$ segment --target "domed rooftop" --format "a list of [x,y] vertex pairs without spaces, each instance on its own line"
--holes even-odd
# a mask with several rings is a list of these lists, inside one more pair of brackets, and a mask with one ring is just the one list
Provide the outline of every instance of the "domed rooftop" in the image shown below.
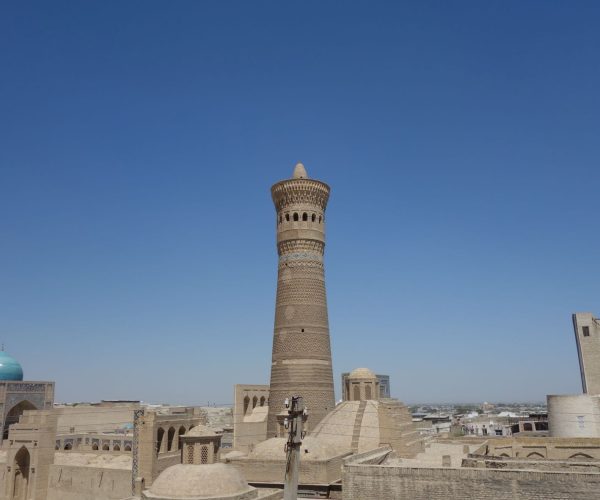
[[304,179],[308,178],[308,176],[305,168],[303,164],[301,163],[297,163],[294,169],[293,174],[293,179]]
[[217,436],[217,434],[214,430],[207,426],[199,424],[188,431],[184,436],[187,437],[198,437]]
[[164,470],[153,483],[149,490],[144,492],[144,497],[150,499],[155,498],[180,500],[192,500],[217,497],[218,498],[226,497],[231,499],[244,498],[247,493],[252,490],[236,467],[223,464],[193,465],[177,464]]
[[356,368],[349,374],[348,378],[351,379],[356,379],[358,378],[362,379],[369,378],[377,378],[376,376],[370,369],[366,368]]
[[[336,456],[347,450],[344,447],[339,445],[336,434],[335,436],[316,437],[309,435],[302,440],[301,448],[302,452],[302,460],[321,460]],[[258,443],[248,455],[248,457],[256,459],[280,459],[284,460],[286,456],[285,450],[286,438],[281,437],[279,438],[271,438],[265,441]]]
[[17,381],[23,380],[23,371],[21,366],[18,361],[4,351],[0,351],[0,380]]
[[318,423],[310,435],[318,439],[330,441],[334,440],[339,448],[350,451],[353,447],[353,440],[357,445],[359,453],[377,448],[380,444],[380,436],[379,401],[369,400],[361,412],[360,407],[361,401],[346,401],[338,405]]

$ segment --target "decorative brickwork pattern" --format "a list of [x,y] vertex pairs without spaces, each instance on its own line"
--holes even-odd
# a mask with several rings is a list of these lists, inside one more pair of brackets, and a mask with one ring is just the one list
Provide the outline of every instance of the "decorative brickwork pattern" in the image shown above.
[[136,409],[133,413],[133,424],[134,422],[133,432],[132,465],[131,488],[133,496],[136,492],[136,480],[139,475],[139,462],[140,458],[139,453],[140,431],[140,422],[142,422],[144,417],[145,411],[144,409]]
[[325,212],[330,190],[327,185],[319,181],[301,178],[282,181],[274,185],[271,190],[277,216],[277,249],[279,257],[271,374],[267,437],[277,436],[277,414],[284,410],[284,400],[293,395],[301,395],[310,411],[308,426],[312,429],[334,406],[333,380],[323,259],[325,246]]

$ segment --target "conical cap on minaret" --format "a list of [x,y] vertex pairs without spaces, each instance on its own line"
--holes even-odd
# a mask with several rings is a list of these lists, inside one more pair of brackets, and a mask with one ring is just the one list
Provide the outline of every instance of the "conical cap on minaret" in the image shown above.
[[299,162],[295,166],[293,173],[293,179],[304,179],[308,178],[308,176],[305,168],[303,164]]

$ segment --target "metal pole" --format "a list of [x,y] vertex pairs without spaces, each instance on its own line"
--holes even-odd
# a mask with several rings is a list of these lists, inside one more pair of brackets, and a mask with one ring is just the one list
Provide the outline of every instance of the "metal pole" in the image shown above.
[[284,500],[297,500],[300,456],[300,448],[304,437],[303,424],[307,417],[307,413],[301,396],[292,396],[291,400],[286,400],[286,406],[288,409],[288,417],[285,422],[286,427],[288,430],[288,440],[286,444],[286,467],[284,489]]

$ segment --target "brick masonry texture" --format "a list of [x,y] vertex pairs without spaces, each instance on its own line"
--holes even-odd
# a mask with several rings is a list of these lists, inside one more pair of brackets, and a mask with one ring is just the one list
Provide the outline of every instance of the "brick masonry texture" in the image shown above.
[[346,465],[343,470],[343,500],[465,500],[469,499],[486,500],[586,500],[600,499],[600,474],[493,470],[396,467],[392,466]]
[[319,181],[305,178],[306,173],[303,166],[298,165],[293,178],[276,183],[271,189],[276,212],[277,248],[279,257],[269,401],[269,412],[267,422],[267,437],[275,437],[277,433],[277,415],[283,411],[285,399],[294,395],[301,395],[310,411],[308,424],[312,429],[335,405],[328,318],[323,264],[325,244],[325,213],[330,191],[329,186]]

